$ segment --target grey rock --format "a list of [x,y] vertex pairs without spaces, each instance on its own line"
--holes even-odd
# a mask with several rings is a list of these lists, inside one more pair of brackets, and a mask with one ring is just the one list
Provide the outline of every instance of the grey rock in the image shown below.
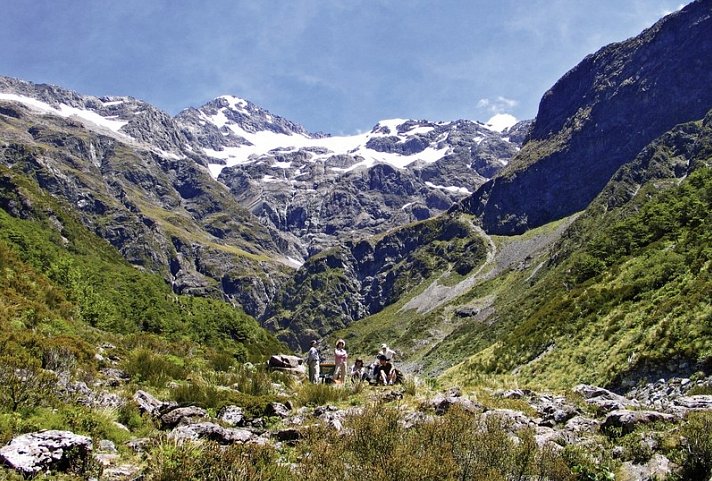
[[677,419],[674,415],[653,411],[640,411],[618,410],[609,413],[601,426],[601,429],[618,428],[622,429],[623,433],[631,433],[637,426],[659,421],[664,421],[671,422]]
[[123,464],[123,465],[112,467],[103,468],[101,479],[107,481],[139,481],[141,469],[137,466],[129,464]]
[[542,420],[539,424],[543,425],[552,426],[556,424],[564,423],[581,412],[576,407],[567,403],[565,399],[560,397],[542,396],[533,404]]
[[152,442],[150,438],[137,438],[125,442],[126,446],[136,453],[143,453],[147,451],[150,446]]
[[625,479],[633,481],[653,481],[657,480],[661,481],[669,478],[673,471],[673,466],[669,459],[661,454],[656,453],[645,465],[637,465],[629,461],[623,463],[620,469],[621,476]]
[[688,396],[679,397],[674,400],[674,404],[678,406],[692,410],[708,410],[712,409],[712,395],[694,395]]
[[141,411],[149,414],[154,417],[159,417],[166,412],[177,407],[177,403],[161,401],[150,394],[142,390],[139,390],[134,394],[133,399],[136,403]]
[[276,431],[273,435],[279,442],[294,443],[299,440],[303,438],[303,433],[299,429],[293,428],[287,428]]
[[296,369],[300,368],[303,364],[303,359],[297,356],[287,355],[272,355],[268,361],[268,367],[272,369]]
[[207,411],[205,409],[195,406],[189,406],[187,407],[177,408],[167,412],[160,417],[161,423],[165,428],[172,428],[180,424],[184,424],[194,422],[208,417]]
[[584,433],[594,433],[598,431],[601,423],[597,420],[581,416],[575,416],[567,421],[565,425],[564,429],[572,432],[577,434]]
[[484,412],[483,419],[494,418],[500,420],[504,425],[508,429],[515,432],[528,427],[533,427],[537,425],[533,420],[520,411],[508,409],[492,409]]
[[99,463],[102,467],[106,467],[115,464],[120,458],[119,454],[113,453],[95,453],[93,456],[94,460]]
[[168,438],[179,441],[185,441],[210,440],[225,445],[237,443],[244,443],[251,440],[256,436],[250,431],[245,429],[229,428],[225,428],[214,423],[208,422],[199,423],[180,426],[174,429],[168,434]]
[[221,408],[217,415],[218,419],[232,426],[243,426],[245,421],[244,414],[242,408],[232,405],[228,405]]
[[267,405],[265,409],[265,416],[284,418],[288,417],[290,413],[290,409],[285,405],[281,403],[276,402],[272,402]]
[[0,459],[4,464],[26,476],[31,476],[39,472],[48,470],[65,471],[73,465],[83,465],[92,451],[92,443],[91,438],[78,435],[68,431],[49,430],[26,434],[13,438],[11,442],[0,449]]
[[106,439],[103,439],[99,441],[97,448],[100,451],[108,453],[116,453],[117,451],[115,444],[111,441]]
[[474,413],[481,413],[485,408],[479,403],[468,398],[457,396],[437,396],[431,400],[429,404],[432,409],[434,409],[436,415],[443,415],[455,406],[467,412]]

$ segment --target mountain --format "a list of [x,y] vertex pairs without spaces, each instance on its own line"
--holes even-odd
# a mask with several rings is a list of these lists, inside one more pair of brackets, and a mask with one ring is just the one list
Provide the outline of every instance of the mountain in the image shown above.
[[291,277],[293,268],[318,251],[439,214],[502,168],[517,151],[531,123],[523,122],[503,131],[472,121],[440,122],[396,120],[379,122],[368,134],[337,137],[314,133],[238,97],[222,96],[198,109],[190,108],[173,117],[144,102],[128,97],[92,97],[58,87],[2,77],[0,81],[0,107],[2,164],[33,177],[42,188],[76,206],[85,225],[117,248],[131,264],[162,275],[178,293],[226,298],[256,317],[266,318],[268,307]]
[[227,189],[210,176],[200,146],[190,142],[170,116],[143,102],[124,97],[85,97],[64,89],[0,77],[0,164],[34,179],[42,189],[68,202],[88,228],[111,243],[133,265],[163,275],[175,292],[230,299],[253,315],[259,315],[288,273],[303,250],[276,230],[263,226],[231,196]]
[[493,234],[519,233],[584,209],[621,165],[631,161],[644,146],[679,123],[695,120],[704,116],[712,102],[712,1],[698,0],[661,20],[639,35],[624,42],[612,44],[587,57],[558,81],[543,97],[528,140],[522,150],[499,175],[487,182],[462,204],[461,208],[480,217],[486,231]]
[[414,220],[423,220],[444,211],[502,169],[517,152],[530,123],[524,121],[501,132],[491,126],[472,121],[436,122],[396,119],[378,122],[368,133],[348,136],[335,136],[309,133],[299,125],[266,111],[246,100],[224,95],[199,108],[186,109],[176,117],[186,136],[199,142],[208,157],[211,174],[230,188],[236,199],[264,223],[291,235],[312,254],[346,240],[379,233]]
[[[696,2],[627,42],[606,47],[567,74],[544,99],[528,141],[506,168],[445,217],[463,224],[483,225],[484,233],[470,227],[467,237],[476,260],[472,269],[459,272],[454,263],[442,262],[434,270],[426,263],[413,263],[412,252],[434,252],[445,261],[437,230],[414,251],[399,249],[396,240],[386,262],[364,255],[367,264],[355,270],[347,252],[332,251],[332,263],[305,264],[302,285],[311,285],[312,290],[294,290],[286,313],[296,320],[311,319],[315,336],[343,322],[344,328],[327,335],[329,339],[344,338],[354,352],[373,353],[383,341],[397,347],[407,368],[434,376],[446,372],[456,382],[479,383],[491,376],[559,387],[582,381],[619,386],[657,375],[690,374],[696,369],[707,372],[709,303],[708,273],[709,190],[710,132],[708,73],[696,69],[710,59],[692,59],[706,51],[712,37],[709,25],[710,2]],[[538,139],[557,98],[573,112],[591,111],[593,122],[586,116],[543,141]],[[364,291],[357,272],[372,270],[380,286],[406,284],[408,288],[390,291],[388,301],[357,311],[364,303]],[[574,79],[597,79],[596,95],[581,81],[581,90],[560,98],[558,92],[575,84]],[[531,220],[551,204],[560,212],[531,224],[518,222],[518,208]],[[603,111],[611,122],[626,122],[626,129],[615,129],[596,116]],[[509,213],[505,223],[491,222],[491,209]],[[314,287],[325,285],[328,293],[320,303],[314,301]],[[663,101],[671,89],[680,97],[673,108]],[[557,149],[531,164],[532,155],[555,145]],[[619,84],[621,74],[638,71],[638,79]],[[672,78],[667,65],[652,69],[653,60],[678,66]],[[686,78],[686,92],[678,91],[675,76]],[[625,90],[633,83],[655,97]],[[572,156],[571,152],[599,154],[595,160]],[[361,320],[352,316],[354,311],[366,314]],[[526,184],[536,177],[542,186]],[[507,185],[521,190],[510,191],[498,186]],[[610,170],[599,180],[601,169]]]

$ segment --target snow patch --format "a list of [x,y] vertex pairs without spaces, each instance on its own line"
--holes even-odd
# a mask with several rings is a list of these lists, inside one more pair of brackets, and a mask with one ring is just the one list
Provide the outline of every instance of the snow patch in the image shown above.
[[68,106],[60,103],[59,110],[46,103],[33,98],[14,94],[0,93],[0,100],[10,100],[19,102],[40,112],[60,116],[65,118],[75,116],[98,126],[104,127],[118,133],[120,128],[127,124],[129,121],[119,120],[115,120],[102,116],[95,112]]
[[430,182],[425,182],[426,186],[458,194],[466,195],[470,195],[472,192],[467,189],[463,187],[451,186],[446,186],[436,185]]
[[510,114],[502,113],[498,113],[493,116],[486,122],[485,126],[489,129],[497,132],[501,132],[506,129],[511,127],[517,123],[517,118]]

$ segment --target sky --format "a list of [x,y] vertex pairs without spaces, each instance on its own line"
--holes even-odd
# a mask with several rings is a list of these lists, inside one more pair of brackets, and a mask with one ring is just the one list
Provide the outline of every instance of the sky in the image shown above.
[[634,36],[668,13],[683,7],[678,0],[191,0],[0,0],[0,74],[40,83],[54,84],[89,95],[127,95],[144,100],[172,114],[203,104],[223,93],[245,98],[310,130],[342,135],[367,131],[381,119],[408,118],[437,121],[466,119],[486,121],[496,114],[510,114],[521,120],[535,117],[541,96],[569,69],[604,45]]

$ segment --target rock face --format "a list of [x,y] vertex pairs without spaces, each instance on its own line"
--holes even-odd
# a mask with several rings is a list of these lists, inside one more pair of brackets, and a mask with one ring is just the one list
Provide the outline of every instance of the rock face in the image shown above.
[[176,428],[168,434],[169,439],[174,439],[178,441],[184,441],[188,440],[193,441],[203,439],[214,441],[220,444],[227,445],[237,443],[243,443],[252,440],[255,436],[252,432],[244,429],[228,428],[223,428],[222,426],[209,422],[190,424]]
[[[254,316],[260,315],[283,279],[287,258],[303,258],[304,250],[277,230],[264,226],[245,209],[207,172],[208,159],[198,141],[186,135],[177,121],[146,103],[127,97],[90,97],[56,87],[0,77],[0,117],[4,121],[0,130],[0,164],[16,169],[35,179],[41,188],[56,197],[63,199],[76,210],[83,224],[113,245],[133,265],[160,273],[178,293],[208,295],[219,289]],[[23,215],[22,202],[7,207],[13,215]]]
[[86,462],[92,450],[92,441],[89,437],[77,435],[68,431],[50,430],[26,434],[16,437],[7,445],[0,449],[0,459],[4,464],[26,476],[31,476],[47,470],[65,471],[73,467],[78,468]]
[[484,124],[470,121],[438,122],[395,119],[380,122],[365,134],[338,137],[309,133],[301,126],[264,110],[246,100],[224,95],[197,109],[187,109],[176,117],[186,136],[200,143],[209,159],[211,174],[230,187],[235,198],[268,225],[294,236],[312,253],[351,237],[377,233],[413,220],[421,220],[441,212],[502,169],[520,148],[524,132],[528,131],[531,122],[522,122],[501,133]]
[[[377,312],[396,300],[405,290],[415,285],[439,269],[451,268],[464,276],[485,260],[487,248],[469,221],[455,216],[440,217],[398,229],[374,241],[347,242],[343,247],[331,249],[309,259],[288,283],[267,312],[265,325],[277,333],[278,338],[293,348],[306,348],[311,340],[366,316]],[[447,248],[439,248],[440,244],[447,244]]]
[[647,144],[679,123],[702,118],[712,105],[712,14],[707,0],[699,0],[664,18],[638,36],[623,42],[610,45],[587,57],[557,82],[543,97],[527,143],[505,171],[486,183],[462,204],[462,208],[481,217],[483,226],[488,233],[499,234],[519,233],[581,210],[594,198],[620,166],[630,161]]

